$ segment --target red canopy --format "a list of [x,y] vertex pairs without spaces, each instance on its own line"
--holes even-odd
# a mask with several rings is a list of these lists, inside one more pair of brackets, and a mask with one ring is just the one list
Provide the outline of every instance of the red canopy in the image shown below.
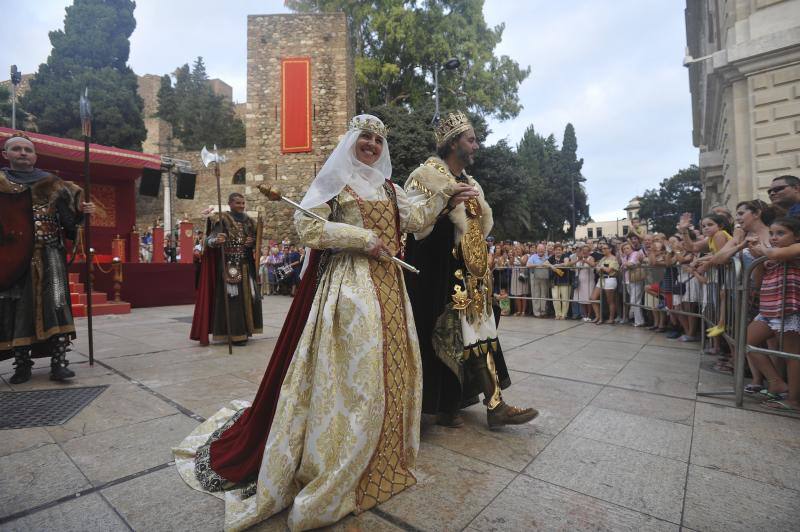
[[[37,168],[54,173],[65,179],[83,179],[84,145],[82,141],[45,135],[36,133],[24,132],[35,144],[37,155]],[[93,176],[101,176],[115,180],[133,181],[140,176],[143,168],[159,169],[161,165],[161,156],[95,144],[90,144],[90,171]],[[19,132],[13,129],[0,127],[0,146],[6,139]]]

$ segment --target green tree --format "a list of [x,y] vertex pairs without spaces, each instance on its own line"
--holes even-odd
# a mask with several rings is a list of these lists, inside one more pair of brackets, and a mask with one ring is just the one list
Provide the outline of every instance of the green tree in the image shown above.
[[483,0],[375,0],[367,1],[345,0],[286,0],[289,7],[300,12],[343,12],[347,15],[352,49],[356,67],[357,105],[358,109],[368,109],[382,105],[406,104],[416,109],[419,105],[432,99],[434,71],[450,58],[457,57],[462,65],[457,71],[442,72],[439,77],[440,101],[444,107],[465,109],[482,116],[494,116],[502,120],[516,116],[521,109],[517,89],[530,73],[530,68],[522,68],[508,56],[497,57],[494,52],[502,37],[504,25],[488,27],[483,15]]
[[[567,220],[570,225],[570,235],[574,237],[575,226],[585,224],[589,219],[589,209],[586,191],[582,183],[587,181],[581,172],[584,162],[582,158],[578,159],[577,154],[578,143],[574,127],[570,122],[565,128],[560,151],[560,157],[558,167],[560,173],[555,180],[558,185],[558,194],[565,197],[569,202],[569,216]],[[573,225],[572,214],[574,208],[575,223]]]
[[381,119],[388,129],[387,141],[390,151],[392,166],[392,180],[403,186],[410,173],[414,170],[435,152],[435,142],[432,128],[429,123],[429,117],[432,110],[432,106],[423,107],[422,111],[412,111],[403,106],[383,105],[370,110],[370,113]]
[[186,64],[176,69],[174,87],[170,76],[166,75],[162,77],[158,95],[158,116],[171,124],[175,137],[179,139],[184,149],[193,150],[199,149],[204,145],[210,147],[215,144],[221,148],[245,146],[245,128],[243,122],[235,114],[232,102],[213,92],[202,57],[198,57],[191,68]]
[[49,32],[50,40],[53,47],[46,63],[41,64],[30,84],[30,89],[21,100],[25,109],[34,116],[39,132],[75,138],[81,138],[81,127],[78,102],[84,88],[88,87],[93,113],[93,137],[96,142],[129,149],[140,149],[146,134],[142,115],[143,103],[137,92],[138,88],[136,75],[127,65],[130,47],[129,38],[136,26],[133,14],[136,4],[131,0],[74,0],[73,5],[66,8],[63,30]]
[[[0,85],[0,126],[7,127],[11,127],[12,121],[12,111],[11,92],[10,88],[4,85]],[[16,124],[18,129],[23,129],[23,124],[27,128],[28,115],[22,107],[18,97],[18,100],[16,106]]]
[[699,168],[694,164],[687,168],[679,170],[676,174],[663,180],[657,189],[648,189],[641,197],[640,202],[639,217],[643,220],[648,220],[653,231],[668,234],[673,234],[682,212],[691,212],[694,219],[699,219],[701,215],[702,201],[701,197],[702,185],[700,178]]
[[477,178],[483,189],[486,200],[492,208],[494,221],[493,235],[501,239],[527,239],[536,236],[541,230],[535,226],[535,214],[531,200],[531,192],[530,179],[518,156],[505,140],[501,140],[494,145],[483,148],[476,153],[475,163],[468,171]]

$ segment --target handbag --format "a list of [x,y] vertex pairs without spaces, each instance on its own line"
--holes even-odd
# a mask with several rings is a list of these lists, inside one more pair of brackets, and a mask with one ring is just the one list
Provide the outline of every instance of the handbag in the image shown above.
[[637,283],[645,280],[646,274],[645,269],[640,266],[638,266],[629,270],[628,274],[629,276],[629,281],[633,283]]

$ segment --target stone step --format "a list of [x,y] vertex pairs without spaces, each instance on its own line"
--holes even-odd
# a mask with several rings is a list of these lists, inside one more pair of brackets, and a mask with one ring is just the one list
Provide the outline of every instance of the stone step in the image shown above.
[[69,285],[70,293],[79,293],[81,294],[85,292],[85,288],[83,283],[75,282],[70,281]]
[[70,273],[68,274],[69,278],[68,281],[71,283],[79,283],[80,279],[80,274],[78,273]]
[[[92,304],[95,305],[102,304],[108,302],[108,298],[106,293],[100,292],[92,292]],[[79,304],[86,304],[88,298],[86,293],[70,293],[72,305]]]
[[[130,303],[124,302],[108,302],[92,306],[92,315],[95,316],[113,314],[129,314],[131,311]],[[86,306],[83,304],[76,304],[72,306],[73,314],[74,318],[81,318],[86,317]]]

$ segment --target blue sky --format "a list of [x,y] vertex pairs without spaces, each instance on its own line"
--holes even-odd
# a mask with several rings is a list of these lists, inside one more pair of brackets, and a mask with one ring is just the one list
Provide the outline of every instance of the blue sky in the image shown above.
[[[486,0],[484,11],[489,25],[505,23],[506,29],[496,53],[508,55],[524,66],[531,65],[532,73],[519,89],[523,111],[513,120],[491,123],[490,143],[505,137],[514,145],[530,123],[543,135],[554,133],[559,142],[568,121],[576,127],[579,156],[583,158],[592,217],[600,221],[623,216],[628,200],[697,160],[697,150],[691,145],[691,113],[687,71],[681,65],[685,43],[684,2],[676,0]],[[137,0],[137,27],[131,39],[130,66],[139,74],[161,74],[203,55],[210,76],[222,79],[234,87],[234,100],[246,101],[246,15],[286,12],[282,0]],[[15,45],[0,47],[0,70],[16,63],[24,73],[33,72],[48,56],[50,48],[47,32],[63,26],[64,9],[72,0],[35,0],[4,11],[4,42]]]

